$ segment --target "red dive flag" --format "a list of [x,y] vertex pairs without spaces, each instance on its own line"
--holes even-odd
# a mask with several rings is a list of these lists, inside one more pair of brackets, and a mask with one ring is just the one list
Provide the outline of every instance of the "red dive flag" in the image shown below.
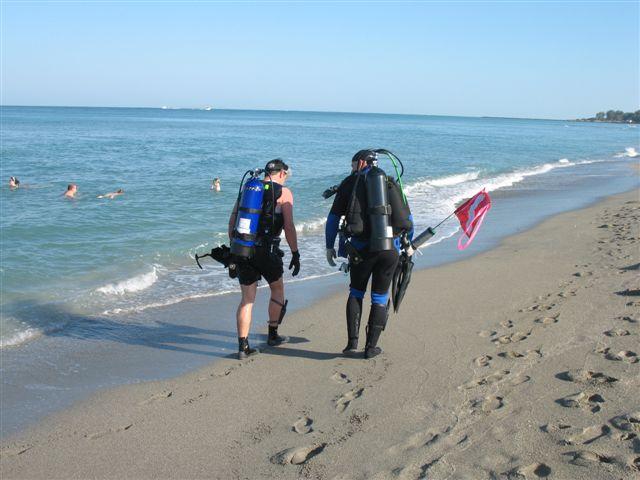
[[[466,201],[454,211],[459,220],[464,234],[459,238],[458,245],[458,250],[464,250],[471,244],[486,214],[491,207],[491,200],[489,195],[484,189]],[[465,236],[468,238],[464,244]]]

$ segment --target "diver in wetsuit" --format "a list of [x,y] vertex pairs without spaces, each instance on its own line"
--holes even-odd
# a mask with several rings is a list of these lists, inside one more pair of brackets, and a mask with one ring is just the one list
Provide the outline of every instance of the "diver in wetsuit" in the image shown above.
[[[397,183],[387,177],[377,166],[377,153],[371,150],[361,150],[355,154],[352,160],[352,173],[342,181],[336,192],[336,196],[327,219],[325,232],[327,261],[331,266],[335,266],[336,251],[334,247],[336,236],[341,232],[339,254],[349,258],[350,288],[346,308],[348,342],[343,352],[346,356],[357,352],[362,305],[368,282],[371,277],[371,307],[366,332],[365,358],[372,358],[383,352],[377,345],[380,336],[386,325],[389,305],[389,290],[398,261],[401,235],[412,236],[413,224],[410,210]],[[345,217],[341,228],[340,218]]]

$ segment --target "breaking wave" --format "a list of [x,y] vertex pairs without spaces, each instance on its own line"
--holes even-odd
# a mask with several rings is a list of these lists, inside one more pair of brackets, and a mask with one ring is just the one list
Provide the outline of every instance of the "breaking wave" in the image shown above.
[[158,279],[157,268],[154,266],[152,271],[144,274],[138,275],[126,280],[119,282],[105,285],[96,289],[96,292],[108,295],[123,295],[127,293],[139,292],[152,286]]

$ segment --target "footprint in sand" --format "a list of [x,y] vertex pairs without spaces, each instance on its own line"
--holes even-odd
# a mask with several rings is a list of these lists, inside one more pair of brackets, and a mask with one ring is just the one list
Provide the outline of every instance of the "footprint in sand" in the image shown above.
[[351,381],[346,374],[339,372],[335,372],[331,377],[332,380],[337,383],[342,384],[347,384],[351,382]]
[[636,471],[640,472],[640,457],[633,457],[629,460],[628,464],[631,469]]
[[548,477],[551,473],[551,468],[545,464],[536,462],[536,463],[521,467],[518,467],[508,472],[503,473],[501,478],[504,477],[511,479],[512,478],[523,478],[526,480],[542,478]]
[[603,334],[609,337],[614,337],[627,336],[631,334],[628,330],[619,328],[614,328],[603,332]]
[[496,345],[502,345],[506,344],[519,342],[526,339],[530,334],[532,332],[516,332],[509,335],[503,335],[496,338],[493,342]]
[[530,376],[520,373],[512,378],[509,383],[513,386],[517,386],[522,384],[530,380]]
[[335,408],[338,413],[342,413],[348,408],[352,401],[358,398],[363,394],[364,388],[357,388],[359,389],[354,389],[344,394],[338,398],[335,402]]
[[563,455],[571,457],[569,463],[580,466],[587,467],[591,467],[595,463],[599,464],[603,463],[608,464],[613,462],[615,460],[611,457],[609,457],[590,451],[583,450],[581,451],[576,451],[564,453]]
[[492,336],[496,334],[496,332],[494,331],[487,330],[483,330],[479,332],[478,331],[478,336],[479,336],[483,338],[487,338]]
[[608,376],[600,372],[595,372],[583,369],[575,369],[556,374],[555,377],[561,380],[566,381],[583,384],[594,385],[608,385],[619,380],[613,377]]
[[609,420],[610,424],[617,429],[626,432],[630,432],[640,434],[640,412],[637,412],[633,414],[625,414],[616,416]]
[[559,314],[558,314],[554,316],[549,316],[536,319],[534,322],[544,325],[550,325],[554,324],[558,322]]
[[595,426],[586,427],[580,432],[570,437],[566,440],[566,444],[579,444],[586,445],[592,443],[602,437],[606,436],[610,433],[611,429],[606,425],[593,425]]
[[146,405],[159,400],[165,399],[171,397],[173,392],[171,391],[164,391],[151,396],[147,399],[138,403],[138,405]]
[[518,358],[534,359],[542,357],[542,353],[538,350],[533,350],[528,350],[522,353],[515,351],[509,351],[497,353],[501,358],[510,359],[520,359]]
[[539,304],[535,304],[532,306],[527,308],[526,310],[529,311],[548,311],[555,307],[557,305],[554,303],[549,304],[551,305]]
[[598,412],[601,408],[600,404],[604,403],[605,399],[601,395],[592,393],[580,392],[579,393],[567,396],[556,400],[555,402],[564,407],[571,408],[577,408],[594,413]]
[[615,318],[617,320],[623,321],[633,324],[639,323],[637,322],[639,321],[629,316],[620,316]]
[[296,447],[283,450],[277,453],[270,458],[271,463],[275,464],[284,465],[291,464],[296,465],[305,463],[306,461],[322,452],[326,445],[325,443],[315,444],[300,447]]
[[478,357],[477,357],[473,360],[474,364],[480,367],[484,367],[489,365],[489,364],[492,359],[492,357],[488,355],[482,355]]
[[494,411],[503,407],[504,405],[503,401],[503,397],[490,395],[480,399],[475,399],[470,402],[471,407],[474,412],[478,407],[485,413],[490,413]]
[[500,325],[505,328],[512,328],[513,326],[513,322],[510,320],[504,320],[500,322]]
[[387,453],[390,455],[394,455],[418,448],[425,447],[434,443],[439,439],[439,432],[427,431],[423,432],[418,432],[412,435],[404,441],[387,449]]
[[504,379],[511,372],[508,370],[501,370],[493,373],[487,376],[478,379],[474,379],[458,387],[460,389],[470,389],[475,388],[482,385],[487,385],[496,383]]
[[309,433],[313,430],[312,426],[313,420],[307,416],[303,416],[296,421],[292,426],[292,430],[300,434],[305,434]]
[[604,358],[611,361],[622,361],[628,363],[638,363],[638,356],[634,351],[624,350],[617,353],[613,353],[609,347],[601,347],[597,349],[596,348],[595,352],[603,355]]
[[546,433],[554,433],[572,428],[572,426],[567,424],[559,423],[549,423],[551,424],[546,424],[540,427],[540,430]]

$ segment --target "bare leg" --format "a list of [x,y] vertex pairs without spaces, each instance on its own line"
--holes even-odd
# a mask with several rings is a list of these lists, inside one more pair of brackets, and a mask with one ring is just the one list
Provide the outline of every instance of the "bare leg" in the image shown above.
[[256,296],[257,288],[257,281],[252,284],[247,286],[241,284],[241,290],[242,296],[241,301],[238,307],[236,316],[237,322],[238,337],[248,337],[250,329],[252,316],[252,311]]

